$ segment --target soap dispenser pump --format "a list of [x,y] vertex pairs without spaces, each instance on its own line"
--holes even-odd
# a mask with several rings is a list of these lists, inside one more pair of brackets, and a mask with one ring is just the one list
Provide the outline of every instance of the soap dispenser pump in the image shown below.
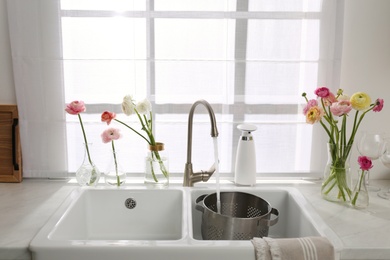
[[240,138],[238,144],[236,156],[235,169],[235,178],[234,178],[236,185],[249,186],[255,185],[256,181],[256,161],[255,144],[251,132],[255,131],[258,128],[254,125],[246,124],[241,124],[236,127],[243,132]]

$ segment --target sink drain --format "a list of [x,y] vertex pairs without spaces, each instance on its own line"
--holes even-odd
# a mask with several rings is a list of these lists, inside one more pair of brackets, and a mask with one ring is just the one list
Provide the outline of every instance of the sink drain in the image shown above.
[[137,203],[136,202],[133,198],[129,198],[125,200],[125,204],[126,208],[131,209],[135,208]]

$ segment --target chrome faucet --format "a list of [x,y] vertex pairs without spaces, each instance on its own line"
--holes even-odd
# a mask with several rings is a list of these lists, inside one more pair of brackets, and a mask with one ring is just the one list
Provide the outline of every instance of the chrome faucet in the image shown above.
[[193,119],[194,111],[197,105],[201,104],[205,106],[209,114],[211,123],[211,137],[218,137],[218,132],[216,122],[215,115],[212,108],[208,102],[204,100],[197,100],[192,106],[189,113],[188,126],[187,152],[187,161],[185,165],[184,175],[183,182],[183,186],[192,187],[194,183],[202,181],[207,182],[211,176],[215,171],[215,164],[207,171],[203,171],[194,173],[191,161],[192,145],[192,133]]

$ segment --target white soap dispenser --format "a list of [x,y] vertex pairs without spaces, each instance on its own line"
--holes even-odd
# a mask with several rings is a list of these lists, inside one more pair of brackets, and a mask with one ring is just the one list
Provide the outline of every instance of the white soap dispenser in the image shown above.
[[246,124],[241,124],[236,127],[243,132],[240,138],[238,144],[236,156],[235,169],[235,181],[236,185],[251,186],[256,184],[256,161],[255,144],[251,132],[255,131],[258,128],[254,125]]

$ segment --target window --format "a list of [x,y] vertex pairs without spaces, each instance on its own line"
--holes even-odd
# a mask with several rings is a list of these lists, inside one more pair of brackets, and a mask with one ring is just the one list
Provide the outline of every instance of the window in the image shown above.
[[[254,134],[256,145],[258,172],[264,175],[281,176],[285,174],[295,176],[312,175],[314,170],[310,162],[313,128],[305,123],[300,111],[303,103],[302,92],[312,92],[317,85],[338,85],[338,49],[341,45],[337,29],[340,24],[340,5],[337,1],[307,0],[195,0],[61,0],[56,5],[46,0],[35,0],[42,3],[37,11],[39,15],[45,14],[56,21],[49,30],[54,32],[49,38],[44,35],[39,41],[43,45],[54,44],[58,83],[59,98],[63,104],[76,100],[83,100],[87,106],[87,112],[82,114],[89,140],[93,145],[93,158],[102,171],[109,157],[110,147],[100,141],[100,134],[106,127],[100,120],[100,115],[105,109],[116,112],[119,118],[140,129],[136,118],[123,116],[119,107],[124,95],[131,94],[137,99],[146,97],[153,103],[156,139],[165,143],[170,156],[170,172],[181,177],[186,160],[188,112],[194,101],[205,98],[212,106],[216,115],[220,135],[219,140],[220,170],[222,175],[229,176],[234,170],[235,153],[240,132],[235,128],[242,122],[254,124],[259,128]],[[193,140],[193,161],[195,170],[208,169],[213,162],[213,146],[208,115],[199,106],[196,111]],[[120,163],[132,174],[142,173],[146,143],[127,129],[115,124],[122,130],[123,138],[115,143],[121,153]],[[64,122],[66,128],[64,145],[67,161],[64,167],[70,172],[75,172],[81,163],[83,142],[77,117],[66,115]],[[22,3],[9,1],[9,11],[23,9]],[[23,18],[10,18],[12,30],[12,21]],[[57,15],[53,18],[53,9]]]

